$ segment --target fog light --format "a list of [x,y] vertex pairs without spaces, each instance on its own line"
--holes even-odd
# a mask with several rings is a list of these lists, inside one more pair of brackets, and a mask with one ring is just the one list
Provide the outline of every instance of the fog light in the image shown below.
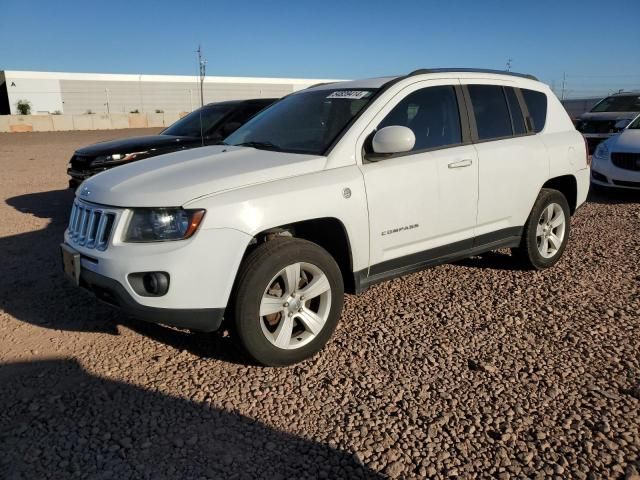
[[591,172],[591,174],[592,178],[596,180],[601,182],[608,183],[608,180],[606,176],[592,169]]
[[130,274],[128,278],[132,287],[137,294],[143,296],[163,296],[168,292],[170,280],[169,274],[165,272],[140,272],[136,273]]

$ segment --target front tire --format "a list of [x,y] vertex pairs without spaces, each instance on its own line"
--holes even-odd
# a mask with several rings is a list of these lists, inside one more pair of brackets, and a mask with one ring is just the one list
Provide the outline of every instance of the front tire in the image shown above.
[[529,217],[525,225],[520,246],[512,251],[513,256],[525,267],[539,270],[551,267],[559,261],[566,247],[570,232],[570,210],[566,198],[561,192],[551,189],[542,189],[533,207]]
[[246,352],[257,362],[266,366],[284,366],[299,362],[312,356],[324,346],[336,328],[342,310],[344,289],[341,271],[333,258],[326,250],[311,242],[295,238],[279,237],[262,244],[249,254],[240,267],[234,306],[234,325],[236,334]]

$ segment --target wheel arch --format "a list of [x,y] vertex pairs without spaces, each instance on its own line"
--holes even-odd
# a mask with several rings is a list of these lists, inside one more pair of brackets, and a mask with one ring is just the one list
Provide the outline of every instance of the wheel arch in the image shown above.
[[356,286],[353,271],[353,259],[351,242],[344,223],[336,217],[321,217],[316,218],[298,221],[263,229],[254,235],[244,254],[243,259],[257,246],[279,236],[290,236],[310,241],[325,249],[334,258],[340,269],[346,293],[355,293]]
[[575,213],[577,206],[577,181],[574,175],[569,174],[552,178],[546,181],[541,188],[546,188],[558,190],[560,192],[565,196],[569,205],[571,216]]

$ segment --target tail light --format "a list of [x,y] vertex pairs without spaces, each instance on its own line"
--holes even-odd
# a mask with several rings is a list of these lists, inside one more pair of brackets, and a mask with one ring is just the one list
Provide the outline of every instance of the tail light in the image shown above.
[[587,167],[590,167],[591,165],[591,157],[589,153],[589,147],[587,139],[583,136],[583,139],[585,147],[585,162]]

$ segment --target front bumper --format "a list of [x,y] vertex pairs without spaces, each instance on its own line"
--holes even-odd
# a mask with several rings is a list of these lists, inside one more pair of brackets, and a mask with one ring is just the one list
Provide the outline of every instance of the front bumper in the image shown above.
[[592,184],[606,187],[636,190],[640,190],[640,171],[636,171],[624,169],[615,166],[609,158],[601,160],[594,157],[592,166],[591,181]]
[[79,170],[71,168],[67,168],[67,173],[69,177],[69,188],[76,188],[85,180],[97,174],[107,170],[107,168],[94,169],[90,170]]
[[141,320],[182,328],[205,332],[216,331],[222,324],[225,308],[178,309],[151,307],[140,304],[133,298],[121,284],[110,278],[85,269],[81,269],[80,276],[80,286],[94,293],[99,299],[119,308],[125,313]]
[[[121,236],[127,219],[121,217],[117,223],[111,241],[105,250],[81,246],[71,240],[65,231],[65,243],[80,254],[80,284],[95,293],[99,298],[121,307],[124,311],[144,320],[204,331],[212,331],[218,328],[229,299],[237,270],[251,237],[243,232],[231,229],[201,229],[189,240],[152,243],[125,243],[118,240]],[[167,272],[171,278],[167,293],[160,296],[144,296],[137,293],[132,284],[130,275],[143,272]]]

